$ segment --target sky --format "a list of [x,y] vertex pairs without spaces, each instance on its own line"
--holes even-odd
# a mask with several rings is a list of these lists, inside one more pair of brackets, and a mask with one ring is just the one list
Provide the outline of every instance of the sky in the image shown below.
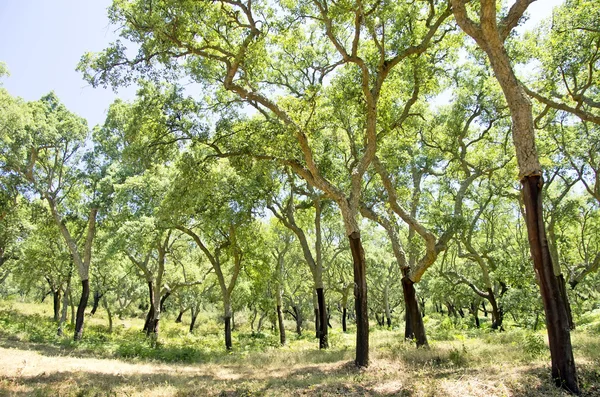
[[[29,101],[36,100],[53,90],[69,110],[87,119],[90,127],[103,122],[109,105],[118,97],[128,100],[135,96],[135,88],[131,87],[119,90],[118,94],[109,89],[93,88],[84,81],[80,73],[75,70],[81,56],[88,51],[100,51],[117,39],[116,27],[109,25],[106,10],[112,0],[0,0],[0,61],[6,62],[11,76],[2,80],[3,85],[12,95],[19,96]],[[563,2],[563,0],[538,0],[529,6],[529,19],[524,28],[533,27],[542,19],[550,15],[553,7]]]

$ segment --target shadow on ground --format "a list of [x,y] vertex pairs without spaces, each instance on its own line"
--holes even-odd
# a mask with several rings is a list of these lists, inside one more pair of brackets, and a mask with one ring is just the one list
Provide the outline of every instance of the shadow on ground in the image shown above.
[[0,378],[0,396],[100,396],[133,395],[213,396],[315,396],[411,396],[410,391],[399,388],[385,390],[369,381],[362,378],[360,371],[350,363],[331,370],[317,368],[313,366],[298,368],[282,377],[262,377],[244,376],[239,379],[223,379],[216,375],[168,372],[125,374],[109,374],[85,371],[65,371],[28,377],[24,376]]

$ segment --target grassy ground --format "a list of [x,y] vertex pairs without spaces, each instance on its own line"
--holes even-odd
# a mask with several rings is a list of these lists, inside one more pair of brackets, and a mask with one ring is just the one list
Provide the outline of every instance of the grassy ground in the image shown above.
[[[513,329],[503,333],[493,333],[487,330],[464,330],[458,325],[435,318],[429,321],[430,349],[417,349],[403,340],[399,330],[371,329],[371,363],[369,369],[359,370],[352,365],[354,338],[352,333],[344,334],[335,329],[331,331],[332,349],[320,352],[311,331],[300,338],[288,331],[288,346],[278,347],[277,336],[269,333],[254,335],[248,332],[234,332],[234,352],[224,353],[221,328],[211,316],[200,319],[196,335],[188,335],[187,324],[175,324],[172,319],[164,319],[159,348],[151,348],[140,331],[141,319],[118,321],[112,334],[106,333],[106,320],[101,313],[86,319],[85,340],[78,343],[71,342],[71,329],[63,339],[55,336],[55,326],[50,320],[51,306],[0,302],[0,395],[29,396],[218,396],[364,396],[562,396],[567,394],[553,387],[550,380],[549,353],[542,334]],[[584,396],[600,396],[600,337],[597,314],[573,334],[575,354]]]

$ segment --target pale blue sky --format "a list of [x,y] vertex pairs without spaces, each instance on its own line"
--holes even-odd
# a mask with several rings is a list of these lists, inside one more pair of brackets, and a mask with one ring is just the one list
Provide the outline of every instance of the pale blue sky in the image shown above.
[[[120,90],[118,95],[109,89],[93,88],[87,85],[75,68],[82,54],[88,51],[100,51],[116,38],[115,27],[109,25],[106,10],[112,0],[0,0],[0,60],[7,63],[11,76],[3,81],[4,87],[12,94],[28,100],[36,100],[53,89],[69,109],[87,119],[90,126],[103,122],[109,104],[118,96],[124,99],[131,99],[136,91],[132,88]],[[553,7],[563,2],[563,0],[538,0],[530,6],[530,19],[525,27],[533,26],[542,18],[549,16]]]
[[[80,58],[86,51],[100,51],[116,38],[114,27],[109,26],[106,10],[112,0],[0,0],[0,61],[4,61],[8,66],[11,76],[3,81],[4,87],[12,94],[28,100],[36,100],[53,89],[64,104],[72,111],[87,119],[90,126],[103,122],[107,108],[116,96],[110,89],[94,89],[86,83],[75,69]],[[120,91],[121,97],[130,98],[135,94],[134,88]]]

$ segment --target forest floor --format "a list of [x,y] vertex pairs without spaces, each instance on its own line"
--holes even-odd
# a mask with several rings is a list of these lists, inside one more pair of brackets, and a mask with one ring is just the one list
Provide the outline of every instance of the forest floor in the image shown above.
[[[185,338],[177,331],[186,327],[169,320],[165,322],[165,336],[158,350],[147,347],[131,348],[135,344],[145,344],[138,330],[114,331],[115,337],[99,337],[107,331],[101,328],[101,317],[89,319],[85,336],[89,340],[76,343],[53,336],[54,330],[45,335],[40,327],[50,324],[25,304],[0,305],[0,396],[312,396],[565,396],[569,394],[554,388],[550,380],[549,355],[540,335],[516,329],[499,334],[478,330],[476,334],[431,324],[430,349],[415,349],[411,343],[402,341],[401,331],[373,328],[371,335],[371,365],[366,369],[356,369],[352,362],[353,352],[353,335],[331,331],[332,349],[319,351],[312,336],[299,338],[288,332],[289,344],[284,347],[274,346],[266,341],[276,340],[276,335],[245,337],[243,332],[234,334],[234,351],[226,354],[220,346],[206,346],[212,336],[193,336],[176,345],[170,340]],[[583,327],[572,335],[583,396],[600,396],[600,339],[596,328]],[[434,331],[443,327],[445,332]],[[125,329],[127,323],[118,326]]]

